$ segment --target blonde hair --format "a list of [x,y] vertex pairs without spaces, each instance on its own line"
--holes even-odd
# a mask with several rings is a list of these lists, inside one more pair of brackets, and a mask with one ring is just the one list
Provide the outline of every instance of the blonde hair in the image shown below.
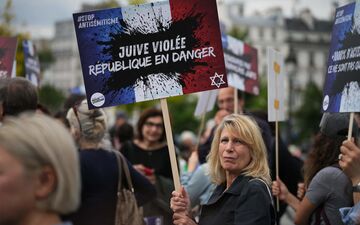
[[83,100],[78,106],[73,107],[68,110],[66,118],[67,118],[71,127],[79,131],[81,135],[80,139],[81,138],[87,142],[96,143],[100,143],[104,136],[107,128],[106,117],[105,113],[102,109],[98,109],[88,110],[88,104],[87,100]]
[[38,114],[23,114],[16,118],[7,117],[0,129],[0,144],[3,149],[21,161],[27,174],[47,166],[52,167],[56,174],[56,186],[48,198],[37,203],[37,207],[44,210],[48,210],[63,214],[69,213],[75,211],[78,207],[80,203],[80,195],[81,187],[79,159],[75,144],[67,129],[59,122],[47,116]]
[[259,178],[263,180],[269,185],[271,185],[271,180],[269,167],[268,165],[266,148],[263,140],[261,134],[260,130],[256,122],[248,116],[244,115],[232,114],[225,117],[217,128],[214,136],[210,152],[208,156],[209,170],[210,176],[213,182],[218,185],[224,183],[226,180],[225,170],[221,166],[219,155],[219,151],[220,137],[223,130],[225,129],[241,138],[242,141],[246,143],[250,150],[251,162],[242,170],[241,174],[246,176],[250,176],[255,178]]

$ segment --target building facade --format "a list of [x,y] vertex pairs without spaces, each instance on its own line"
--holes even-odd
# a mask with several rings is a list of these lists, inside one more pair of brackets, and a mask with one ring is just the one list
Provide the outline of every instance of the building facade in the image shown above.
[[281,52],[285,59],[287,78],[286,89],[290,92],[293,97],[293,110],[299,106],[301,102],[299,93],[306,87],[309,82],[314,82],[321,90],[325,80],[327,68],[328,52],[330,45],[333,21],[317,20],[311,13],[309,9],[301,10],[295,18],[285,18],[280,8],[273,8],[264,13],[251,16],[243,16],[244,7],[244,3],[240,2],[231,2],[233,3],[222,4],[218,4],[220,21],[225,25],[227,31],[233,29],[234,27],[247,32],[246,42],[258,49],[258,66],[260,79],[266,79],[267,71],[267,48],[271,47]]
[[51,48],[55,61],[49,69],[46,75],[45,82],[50,84],[64,91],[67,91],[74,87],[83,86],[84,83],[81,68],[80,60],[76,38],[73,21],[70,19],[68,20],[60,21],[56,22],[55,27],[55,35],[51,42]]

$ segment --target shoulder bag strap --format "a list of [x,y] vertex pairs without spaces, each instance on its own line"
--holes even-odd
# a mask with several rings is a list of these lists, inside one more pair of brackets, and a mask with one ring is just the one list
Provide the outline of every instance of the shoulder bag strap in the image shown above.
[[[116,151],[115,150],[115,154],[117,158],[118,162],[119,169],[119,173],[122,174],[122,172],[124,172],[129,189],[133,192],[134,192],[133,184],[131,178],[127,162],[125,158],[120,152]],[[120,188],[118,186],[118,190],[120,190],[121,189],[121,185]],[[120,184],[121,184],[121,180],[119,180],[119,185]],[[123,178],[120,176],[119,176],[119,179]]]
[[115,156],[116,156],[118,168],[118,181],[117,194],[119,195],[121,191],[122,187],[122,163],[123,165],[121,158],[120,153],[116,151],[114,151]]
[[249,182],[256,180],[257,180],[263,183],[265,186],[268,192],[269,196],[271,200],[272,205],[273,203],[273,197],[269,187],[265,181],[259,178],[254,178],[249,180],[251,181]]

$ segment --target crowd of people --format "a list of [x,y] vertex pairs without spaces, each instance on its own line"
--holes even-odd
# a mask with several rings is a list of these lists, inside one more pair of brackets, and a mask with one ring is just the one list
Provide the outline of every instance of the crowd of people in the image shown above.
[[[350,117],[347,113],[324,114],[319,126],[319,131],[304,162],[291,154],[279,136],[279,176],[275,177],[275,137],[273,124],[267,122],[266,114],[261,112],[249,112],[244,108],[245,102],[241,94],[234,95],[235,89],[231,87],[220,89],[217,99],[217,110],[212,125],[198,144],[194,134],[190,131],[184,131],[177,147],[178,160],[180,167],[181,189],[175,191],[162,111],[156,108],[149,108],[141,112],[135,127],[128,121],[127,115],[122,112],[116,115],[117,122],[109,128],[106,113],[101,109],[89,110],[85,96],[71,96],[64,106],[64,111],[53,116],[39,103],[36,88],[24,78],[9,78],[0,80],[0,225],[22,224],[33,225],[103,225],[116,224],[118,215],[119,183],[124,183],[126,173],[119,164],[118,155],[124,156],[133,186],[123,186],[135,194],[136,205],[142,213],[141,223],[149,225],[189,225],[200,224],[207,225],[234,224],[272,225],[277,224],[288,206],[295,211],[294,224],[360,224],[360,181],[359,114],[356,113],[351,140],[347,138]],[[281,201],[277,211],[276,197]]]

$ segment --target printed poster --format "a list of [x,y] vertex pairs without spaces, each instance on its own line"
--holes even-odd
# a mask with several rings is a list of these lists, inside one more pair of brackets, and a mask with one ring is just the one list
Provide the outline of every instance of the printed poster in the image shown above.
[[339,8],[336,10],[332,34],[331,44],[329,52],[326,80],[324,86],[324,92],[322,108],[324,112],[356,112],[360,111],[360,89],[359,85],[360,77],[360,4],[355,4],[355,2]]
[[217,99],[218,91],[219,90],[213,90],[209,91],[205,91],[200,93],[194,114],[196,116],[200,116],[208,112],[212,111],[215,105]]
[[285,106],[284,108],[285,102],[285,75],[284,58],[281,53],[271,48],[268,48],[268,121],[285,121]]
[[0,78],[11,77],[12,72],[13,68],[13,65],[15,57],[17,45],[17,38],[15,37],[0,37]]
[[24,55],[25,67],[26,75],[26,79],[30,80],[35,86],[38,86],[40,81],[40,66],[39,59],[37,54],[36,49],[32,41],[30,40],[24,40],[22,44],[23,44]]
[[104,107],[163,98],[226,87],[227,85],[217,10],[215,0],[206,1],[198,0],[171,0],[127,7],[79,13],[73,15],[84,79],[89,108]]
[[259,82],[257,54],[257,50],[249,45],[231,36],[222,33],[222,40],[224,52],[224,56],[225,64],[227,75],[228,83],[229,85],[246,92],[255,95],[259,95]]

